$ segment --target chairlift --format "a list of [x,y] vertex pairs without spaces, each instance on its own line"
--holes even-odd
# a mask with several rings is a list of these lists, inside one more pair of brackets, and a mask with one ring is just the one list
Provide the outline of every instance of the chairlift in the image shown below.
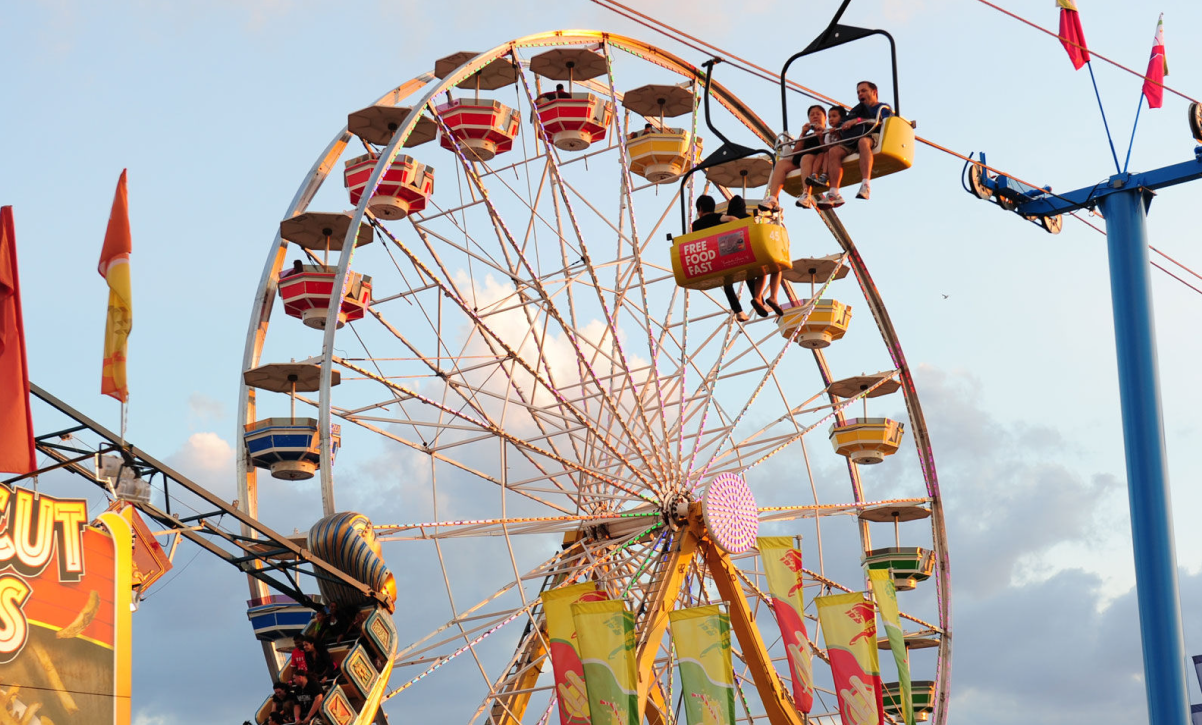
[[[840,24],[839,20],[852,0],[844,0],[827,27],[806,48],[790,57],[784,64],[780,76],[782,119],[782,132],[777,143],[777,149],[791,145],[794,140],[788,134],[788,94],[787,73],[793,62],[805,56],[810,55],[874,35],[884,36],[889,41],[892,71],[893,95],[892,116],[883,120],[879,119],[869,132],[873,139],[873,177],[877,178],[910,168],[912,164],[915,145],[914,122],[902,118],[900,114],[898,71],[895,40],[887,31],[880,29],[869,29]],[[862,182],[859,166],[859,153],[851,153],[843,159],[843,180],[840,186],[848,186]],[[784,191],[797,197],[804,191],[804,183],[799,171],[793,171],[786,179]],[[845,143],[850,139],[841,139],[839,143]]]

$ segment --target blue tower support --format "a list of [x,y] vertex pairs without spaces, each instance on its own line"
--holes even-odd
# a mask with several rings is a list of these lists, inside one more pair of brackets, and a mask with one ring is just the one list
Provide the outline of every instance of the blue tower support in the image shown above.
[[1155,725],[1188,725],[1190,713],[1171,510],[1158,376],[1145,213],[1153,192],[1139,187],[1123,188],[1100,198],[1100,206],[1106,222],[1108,250],[1130,510],[1149,721]]
[[[1119,173],[1096,185],[1060,194],[1019,184],[1019,193],[1003,193],[1014,183],[1003,175],[991,177],[984,173],[984,162],[976,162],[971,192],[983,198],[1004,197],[1015,213],[1028,219],[1058,216],[1082,209],[1101,208],[1106,225],[1129,499],[1146,691],[1150,725],[1189,725],[1190,715],[1170,498],[1159,389],[1145,217],[1155,190],[1202,179],[1202,146],[1196,147],[1194,159],[1142,173]],[[1058,225],[1044,225],[1050,231],[1058,230]]]

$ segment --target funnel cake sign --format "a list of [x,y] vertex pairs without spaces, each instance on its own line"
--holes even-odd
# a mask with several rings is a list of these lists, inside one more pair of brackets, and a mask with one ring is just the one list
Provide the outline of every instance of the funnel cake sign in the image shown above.
[[87,502],[81,499],[60,499],[25,489],[0,487],[0,722],[27,725],[61,725],[65,723],[126,725],[130,718],[130,625],[132,536],[128,521],[118,513],[106,512],[90,525],[87,521]]

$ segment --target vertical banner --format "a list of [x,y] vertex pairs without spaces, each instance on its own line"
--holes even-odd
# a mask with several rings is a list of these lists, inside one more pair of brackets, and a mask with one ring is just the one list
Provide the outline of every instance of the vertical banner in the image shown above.
[[633,615],[627,611],[624,600],[574,603],[572,610],[587,689],[590,718],[593,725],[640,725],[635,658],[635,639]]
[[101,392],[124,402],[128,401],[126,370],[127,340],[132,328],[132,301],[130,269],[131,240],[128,215],[127,174],[124,169],[117,185],[98,268],[99,273],[107,282],[109,289],[104,345]]
[[0,486],[0,508],[7,520],[4,539],[12,545],[0,549],[0,682],[7,691],[0,722],[87,725],[130,725],[131,665],[131,530],[126,520],[116,513],[104,512],[96,523],[88,526],[86,500],[59,499],[25,489]]
[[862,592],[814,598],[831,666],[843,725],[869,725],[883,723],[883,700],[877,651],[875,613],[874,605]]
[[572,609],[573,605],[579,602],[600,601],[607,599],[605,592],[597,592],[595,583],[589,582],[551,590],[541,596],[547,624],[547,634],[559,707],[561,725],[587,725],[590,721],[588,700]]
[[904,640],[904,633],[901,627],[899,609],[896,594],[896,589],[890,571],[886,570],[870,570],[869,574],[873,592],[889,644],[897,666],[899,684],[901,692],[903,712],[906,725],[915,725],[911,681],[907,651]]
[[812,654],[808,641],[808,635],[804,620],[804,606],[802,582],[802,556],[800,551],[793,547],[791,537],[759,537],[757,542],[767,578],[773,608],[785,646],[793,685],[794,701],[801,712],[810,713],[813,702]]
[[0,432],[0,471],[21,474],[31,473],[37,469],[33,429],[29,399],[29,374],[24,335],[13,211],[11,206],[2,206],[0,210]]
[[735,700],[734,677],[731,659],[731,640],[729,615],[716,604],[669,612],[672,638],[678,659],[688,725],[735,725]]

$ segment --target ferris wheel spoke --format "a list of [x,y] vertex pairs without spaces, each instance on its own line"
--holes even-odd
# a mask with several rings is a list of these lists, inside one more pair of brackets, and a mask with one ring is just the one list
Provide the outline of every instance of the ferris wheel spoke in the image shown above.
[[[415,265],[421,268],[426,277],[435,281],[446,296],[451,297],[463,313],[475,322],[476,326],[503,349],[508,357],[516,362],[545,389],[554,395],[560,404],[571,411],[583,425],[591,426],[587,417],[577,410],[532,366],[480,317],[475,310],[470,308],[463,299],[454,293],[449,286],[431,270],[401,241],[386,231],[391,239]],[[642,481],[643,485],[654,491],[656,487],[637,468],[631,467],[630,472]],[[570,336],[578,358],[582,359],[583,355],[575,339]],[[620,411],[611,405],[612,414],[621,415]],[[612,449],[612,444],[605,440],[604,444]],[[618,488],[634,493],[619,484]],[[549,309],[554,309],[554,305],[549,305]],[[643,494],[635,494],[645,498]],[[614,455],[620,455],[614,450]]]

